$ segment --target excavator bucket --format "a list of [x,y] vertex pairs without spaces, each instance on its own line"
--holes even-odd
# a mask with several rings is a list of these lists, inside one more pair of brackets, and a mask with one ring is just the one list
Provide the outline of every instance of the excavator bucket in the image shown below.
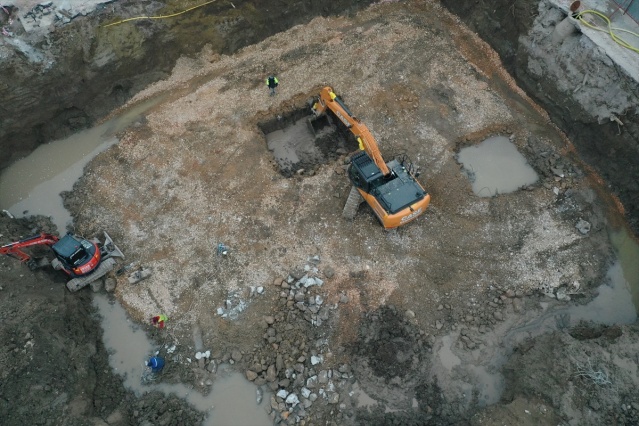
[[105,237],[105,241],[103,245],[104,254],[105,258],[116,257],[124,258],[124,255],[121,251],[115,244],[107,232],[104,232]]
[[[310,132],[316,137],[320,131],[326,127],[331,125],[330,124],[328,116],[326,114],[319,116],[313,116],[309,117],[307,122]],[[330,131],[331,130],[329,126]]]
[[307,119],[307,125],[310,132],[313,136],[317,136],[318,132],[328,125],[330,125],[329,118],[325,112],[318,112],[315,108],[319,106],[319,97],[314,97],[309,99],[307,103],[312,113]]

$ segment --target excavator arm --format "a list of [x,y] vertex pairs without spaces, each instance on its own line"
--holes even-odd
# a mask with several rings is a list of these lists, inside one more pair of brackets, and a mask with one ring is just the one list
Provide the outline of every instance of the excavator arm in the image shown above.
[[326,86],[321,90],[318,101],[314,104],[312,109],[315,115],[319,116],[325,113],[327,108],[332,111],[337,118],[351,131],[358,141],[360,149],[365,151],[371,158],[380,170],[384,176],[388,175],[390,172],[380,152],[377,144],[373,136],[367,127],[355,117],[344,103],[340,97],[335,94],[331,87]]
[[16,242],[5,245],[0,248],[0,255],[7,255],[15,258],[23,262],[27,262],[32,259],[28,254],[21,250],[24,248],[45,245],[51,247],[60,239],[57,236],[44,233],[26,238]]

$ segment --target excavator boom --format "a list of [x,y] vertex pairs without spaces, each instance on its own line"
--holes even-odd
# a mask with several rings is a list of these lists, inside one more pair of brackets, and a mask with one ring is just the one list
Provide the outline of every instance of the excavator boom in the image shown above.
[[339,96],[338,97],[330,87],[324,87],[320,93],[318,102],[313,106],[313,112],[318,116],[324,113],[328,107],[352,133],[356,137],[361,149],[367,152],[384,175],[389,175],[389,170],[383,159],[373,136],[367,127],[354,116]]

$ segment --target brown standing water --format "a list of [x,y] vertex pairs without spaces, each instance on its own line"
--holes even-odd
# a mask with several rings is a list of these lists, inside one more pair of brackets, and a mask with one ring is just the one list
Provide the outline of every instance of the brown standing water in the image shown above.
[[200,411],[207,413],[207,419],[204,424],[208,426],[267,426],[272,424],[263,406],[268,403],[269,394],[265,393],[261,404],[256,403],[256,386],[246,380],[242,375],[223,364],[218,370],[217,377],[211,385],[210,391],[207,395],[203,395],[184,384],[154,383],[154,379],[161,379],[150,372],[144,363],[160,349],[166,362],[164,369],[176,368],[171,364],[178,363],[196,363],[195,352],[192,358],[184,360],[173,359],[171,353],[167,353],[167,347],[156,347],[136,323],[130,320],[120,304],[102,295],[95,295],[93,304],[98,308],[104,333],[103,340],[109,354],[109,362],[115,373],[123,377],[125,386],[139,395],[157,390],[167,395],[172,394],[182,398]]
[[72,135],[67,138],[42,145],[26,157],[11,165],[0,174],[0,210],[5,209],[16,217],[35,215],[50,216],[60,234],[64,234],[68,227],[72,225],[72,218],[64,207],[60,193],[64,191],[71,191],[75,182],[82,176],[85,165],[96,156],[118,142],[116,134],[142,118],[145,112],[161,101],[163,97],[157,97],[151,100],[144,102],[97,126]]

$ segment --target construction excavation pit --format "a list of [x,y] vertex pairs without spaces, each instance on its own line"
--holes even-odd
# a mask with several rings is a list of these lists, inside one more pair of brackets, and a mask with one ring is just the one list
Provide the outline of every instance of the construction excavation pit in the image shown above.
[[310,107],[299,109],[284,115],[280,115],[257,126],[264,134],[268,148],[272,153],[276,164],[281,174],[287,177],[295,175],[311,176],[317,172],[318,168],[322,165],[335,163],[339,159],[358,149],[357,142],[337,126],[328,116],[316,117],[312,114],[309,115]]
[[[47,2],[12,0],[0,6],[0,95],[0,342],[0,420],[1,425],[297,425],[301,426],[418,425],[639,425],[638,329],[639,279],[639,175],[636,53],[588,27],[598,15],[570,11],[571,2],[557,0],[423,1],[197,0]],[[625,23],[612,2],[581,2],[580,11],[599,7],[619,25]],[[276,76],[279,83],[271,92],[268,76]]]

